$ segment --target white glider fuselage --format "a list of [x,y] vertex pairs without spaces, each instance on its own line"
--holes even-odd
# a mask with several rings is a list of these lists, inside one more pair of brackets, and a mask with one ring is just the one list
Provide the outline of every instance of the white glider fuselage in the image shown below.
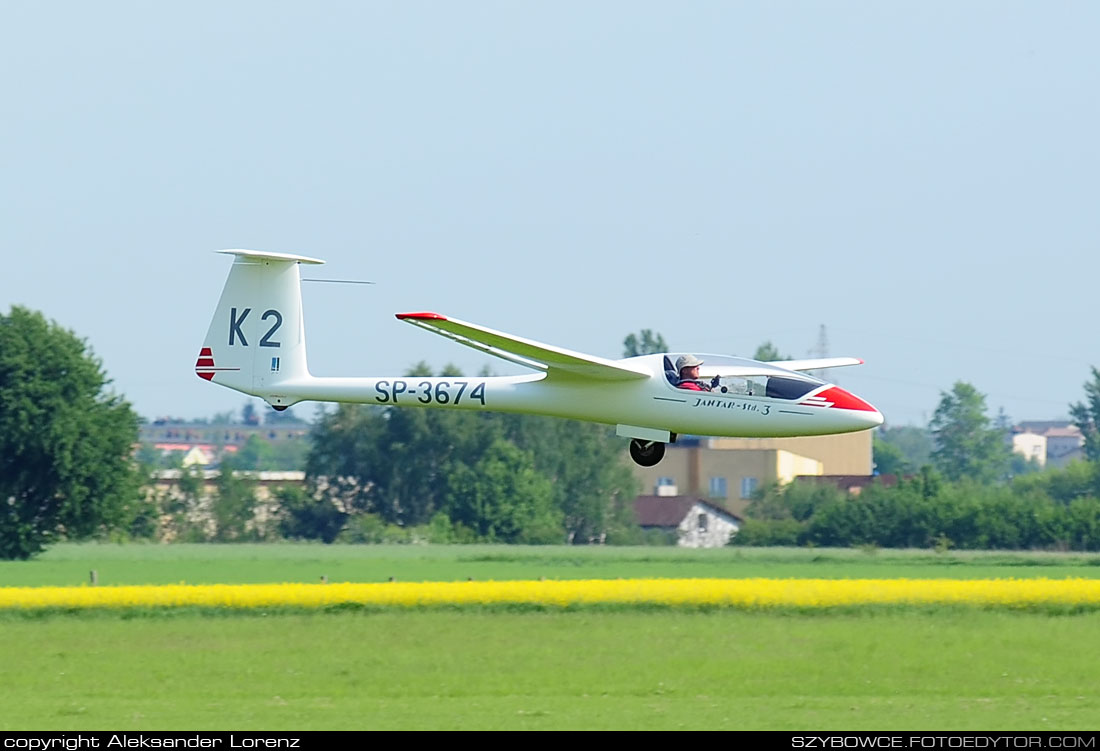
[[480,377],[315,377],[308,372],[298,265],[322,262],[301,256],[239,250],[225,252],[236,256],[195,368],[200,378],[264,399],[278,410],[302,401],[343,402],[391,406],[539,414],[616,425],[618,434],[635,439],[639,446],[674,441],[677,434],[749,437],[779,437],[828,434],[863,430],[882,424],[882,415],[866,402],[836,386],[799,371],[860,363],[852,358],[770,363],[719,355],[701,355],[700,381],[689,382],[701,391],[685,389],[672,369],[678,354],[657,354],[612,361],[536,342],[433,313],[401,313],[398,318],[481,351],[540,371],[529,375]]
[[839,388],[826,383],[806,394],[810,401],[778,399],[754,394],[690,391],[674,387],[664,377],[661,354],[630,359],[632,363],[652,368],[652,375],[644,380],[609,382],[583,382],[567,378],[555,379],[544,374],[483,377],[432,377],[406,376],[355,378],[311,377],[281,382],[275,390],[254,394],[279,407],[302,401],[318,401],[536,414],[666,431],[672,434],[749,437],[780,437],[839,433],[867,429],[882,424],[881,415],[874,409],[845,409],[813,397]]

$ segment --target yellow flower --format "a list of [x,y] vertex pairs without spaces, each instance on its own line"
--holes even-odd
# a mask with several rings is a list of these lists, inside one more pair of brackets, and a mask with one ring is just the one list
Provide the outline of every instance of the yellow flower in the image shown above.
[[872,605],[928,605],[953,604],[986,607],[1022,608],[1039,606],[1100,607],[1100,579],[878,580],[758,579],[663,579],[381,583],[126,586],[108,587],[24,587],[0,588],[0,609],[46,609],[196,607],[239,609],[274,607],[311,608],[348,604],[385,607],[464,606],[511,604],[556,607],[596,604],[690,607],[710,606],[750,610],[788,607],[809,609]]

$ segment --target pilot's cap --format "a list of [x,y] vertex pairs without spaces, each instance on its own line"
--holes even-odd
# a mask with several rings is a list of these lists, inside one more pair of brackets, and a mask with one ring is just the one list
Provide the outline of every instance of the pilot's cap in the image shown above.
[[676,362],[676,366],[677,372],[681,372],[686,367],[691,367],[703,365],[703,361],[690,354],[688,355],[684,355],[679,357]]

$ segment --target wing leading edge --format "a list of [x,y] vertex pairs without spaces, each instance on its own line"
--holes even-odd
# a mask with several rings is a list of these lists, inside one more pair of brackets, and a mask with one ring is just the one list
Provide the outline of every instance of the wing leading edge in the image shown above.
[[768,364],[784,368],[788,370],[797,371],[815,370],[864,364],[863,360],[858,358],[844,357],[826,358],[780,361],[769,362]]
[[430,312],[396,314],[397,318],[467,346],[516,364],[546,372],[548,376],[567,376],[605,381],[639,380],[651,377],[649,372],[613,361],[537,342]]

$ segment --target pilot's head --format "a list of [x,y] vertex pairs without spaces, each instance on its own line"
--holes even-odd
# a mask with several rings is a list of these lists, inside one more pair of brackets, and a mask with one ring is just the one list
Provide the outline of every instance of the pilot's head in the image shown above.
[[704,362],[690,354],[681,356],[676,360],[676,368],[678,373],[681,378],[698,378],[698,370],[693,373],[685,373],[685,369],[696,369]]

